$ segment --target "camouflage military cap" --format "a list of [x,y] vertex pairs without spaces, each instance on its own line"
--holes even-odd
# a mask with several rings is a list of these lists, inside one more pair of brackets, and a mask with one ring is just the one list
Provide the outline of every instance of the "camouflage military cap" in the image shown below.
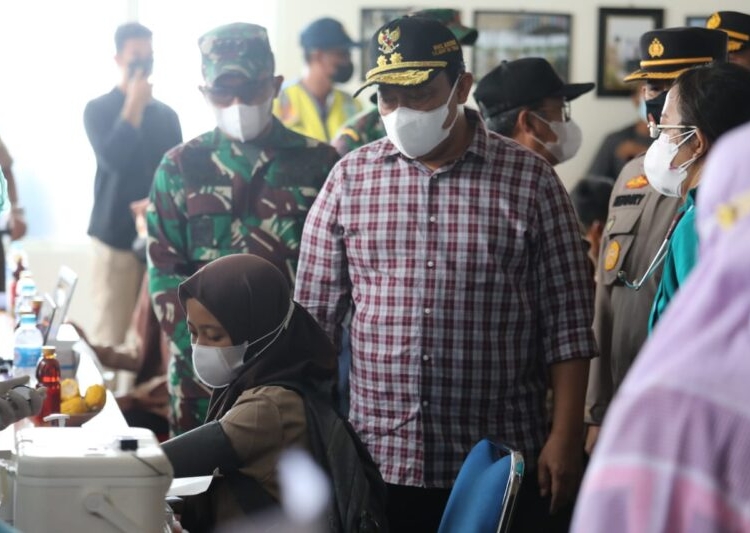
[[472,46],[478,38],[478,32],[475,28],[467,27],[462,23],[459,10],[454,9],[425,9],[412,12],[411,15],[429,18],[436,20],[442,23],[450,29],[462,45]]
[[202,56],[202,74],[207,83],[211,85],[222,75],[228,73],[239,73],[251,79],[260,79],[272,76],[274,72],[274,58],[268,39],[266,29],[257,25],[246,23],[234,23],[216,28],[201,36],[198,43]]

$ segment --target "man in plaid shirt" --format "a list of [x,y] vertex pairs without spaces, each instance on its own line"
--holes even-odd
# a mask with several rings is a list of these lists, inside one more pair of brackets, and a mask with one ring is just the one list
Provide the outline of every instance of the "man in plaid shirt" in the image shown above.
[[[379,465],[389,490],[389,517],[392,531],[436,531],[451,486],[467,453],[476,442],[487,436],[523,451],[528,466],[513,525],[516,531],[547,531],[549,514],[572,499],[580,476],[584,403],[589,358],[597,352],[591,330],[593,293],[575,216],[565,189],[548,163],[514,142],[488,131],[475,111],[463,108],[472,85],[472,75],[465,72],[461,47],[449,29],[438,22],[418,17],[406,17],[390,22],[376,32],[371,48],[372,64],[364,86],[378,84],[378,102],[387,137],[348,154],[334,167],[308,216],[303,233],[295,297],[338,342],[343,316],[352,308],[351,421]],[[548,428],[545,398],[550,381],[554,394],[553,425]]]

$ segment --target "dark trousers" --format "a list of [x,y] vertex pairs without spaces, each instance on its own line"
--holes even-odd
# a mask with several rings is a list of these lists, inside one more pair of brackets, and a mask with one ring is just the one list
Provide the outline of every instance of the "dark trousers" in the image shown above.
[[[430,489],[387,484],[388,506],[387,514],[391,533],[433,533],[437,531],[450,493],[450,489]],[[567,506],[553,515],[549,514],[550,497],[542,498],[539,493],[539,488],[536,470],[526,472],[516,501],[511,528],[511,533],[564,533],[569,530],[573,506]]]
[[390,533],[433,533],[437,531],[450,493],[450,489],[424,488],[387,484],[387,513]]
[[573,504],[569,505],[559,510],[553,515],[549,514],[550,497],[542,497],[539,492],[539,487],[536,469],[525,472],[516,501],[511,528],[511,533],[535,533],[539,532],[550,533],[563,533],[568,532],[572,516]]

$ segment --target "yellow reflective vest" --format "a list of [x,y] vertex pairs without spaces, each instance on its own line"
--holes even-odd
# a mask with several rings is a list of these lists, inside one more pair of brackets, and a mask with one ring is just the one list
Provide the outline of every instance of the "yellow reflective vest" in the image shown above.
[[345,122],[361,110],[361,104],[350,95],[335,88],[328,98],[326,116],[322,118],[316,103],[299,81],[282,88],[274,104],[273,112],[285,126],[294,131],[313,138],[323,142],[329,142],[334,137]]

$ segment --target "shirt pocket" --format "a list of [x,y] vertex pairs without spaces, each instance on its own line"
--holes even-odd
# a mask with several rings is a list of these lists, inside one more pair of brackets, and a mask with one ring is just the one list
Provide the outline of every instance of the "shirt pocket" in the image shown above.
[[232,232],[231,193],[229,188],[218,187],[212,190],[189,195],[186,201],[187,219],[187,245],[189,258],[194,261],[210,261],[222,256],[231,249]]
[[[639,208],[623,208],[615,210],[608,221],[609,233],[602,243],[602,249],[600,260],[602,267],[602,282],[609,287],[616,282],[631,249],[636,235],[635,229],[643,211]],[[631,278],[643,274],[636,272],[626,272],[627,277]]]

